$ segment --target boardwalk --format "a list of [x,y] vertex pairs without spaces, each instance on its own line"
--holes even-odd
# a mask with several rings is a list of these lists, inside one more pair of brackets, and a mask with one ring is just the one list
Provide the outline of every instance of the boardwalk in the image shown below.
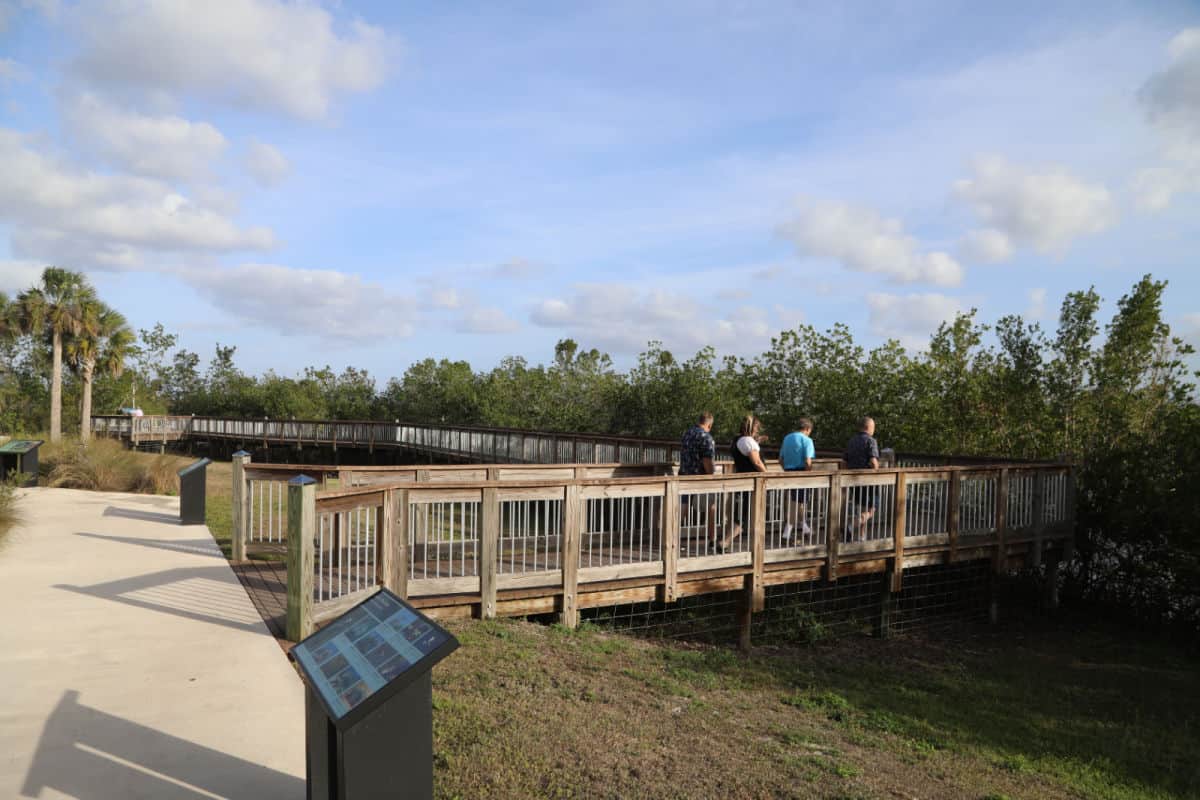
[[178,526],[178,499],[43,488],[24,492],[21,507],[28,522],[0,547],[0,683],[10,688],[0,714],[0,797],[161,798],[304,798],[303,690],[300,682],[204,526]]

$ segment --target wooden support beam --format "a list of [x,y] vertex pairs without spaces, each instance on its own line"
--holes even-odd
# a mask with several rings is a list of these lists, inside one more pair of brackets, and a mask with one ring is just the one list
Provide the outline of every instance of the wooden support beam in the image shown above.
[[833,473],[830,477],[830,483],[828,509],[827,556],[826,563],[826,581],[833,583],[838,579],[838,554],[840,541],[842,537],[844,520],[843,507],[843,496],[840,473]]
[[1056,552],[1046,558],[1046,564],[1043,589],[1043,607],[1049,610],[1056,610],[1059,606],[1059,585],[1060,555]]
[[896,608],[898,577],[894,569],[889,569],[883,573],[880,582],[880,592],[879,609],[874,626],[876,636],[882,639],[890,638],[894,615]]
[[996,506],[995,516],[996,524],[996,546],[993,572],[998,573],[1006,572],[1006,540],[1008,528],[1008,513],[1010,482],[1010,474],[1008,468],[1002,468],[997,479]]
[[408,598],[410,509],[407,489],[397,488],[388,491],[386,501],[391,507],[391,527],[387,534],[388,569],[385,573],[385,584],[389,589],[402,598]]
[[958,542],[960,529],[961,473],[955,472],[950,474],[947,507],[947,529],[949,545],[949,563],[953,564],[957,560]]
[[246,561],[246,545],[249,531],[250,491],[248,482],[245,475],[245,467],[251,460],[250,454],[240,451],[232,456],[232,548],[231,559],[236,563]]
[[906,513],[907,509],[906,494],[907,489],[905,472],[901,471],[896,474],[894,497],[893,524],[894,554],[892,572],[892,584],[890,592],[900,592],[904,566],[904,550],[906,527]]
[[288,481],[288,535],[286,556],[287,564],[287,588],[286,635],[290,641],[297,642],[309,635],[313,629],[312,613],[314,570],[314,541],[316,521],[315,505],[316,493],[316,481],[304,475]]
[[481,617],[485,619],[495,618],[496,613],[496,596],[497,558],[500,529],[500,509],[497,488],[482,489],[480,559],[479,565],[481,594]]
[[575,482],[565,487],[565,499],[563,505],[563,528],[561,561],[562,565],[562,597],[560,613],[560,622],[568,628],[575,628],[578,623],[578,605],[577,598],[579,554],[585,503],[581,496],[580,486]]
[[659,599],[665,603],[674,603],[678,598],[678,558],[681,515],[679,485],[677,480],[669,480],[665,482],[661,524],[663,571],[664,578]]
[[752,566],[751,600],[751,612],[762,612],[765,607],[765,590],[764,577],[766,522],[766,497],[767,493],[765,477],[757,477],[754,484],[750,526]]
[[1030,565],[1035,568],[1041,566],[1044,547],[1044,539],[1046,528],[1044,517],[1045,501],[1045,471],[1036,469],[1033,474],[1033,492],[1031,525],[1035,540],[1030,546]]

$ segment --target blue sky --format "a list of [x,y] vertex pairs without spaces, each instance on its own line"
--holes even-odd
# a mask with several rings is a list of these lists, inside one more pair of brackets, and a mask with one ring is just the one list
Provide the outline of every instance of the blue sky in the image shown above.
[[86,271],[107,299],[141,328],[160,321],[205,358],[217,342],[236,345],[243,369],[291,374],[307,365],[364,366],[382,382],[425,356],[463,358],[484,369],[510,353],[546,361],[561,336],[606,350],[624,367],[652,338],[687,356],[707,342],[723,353],[756,354],[783,328],[844,322],[868,345],[892,336],[918,348],[941,320],[975,306],[985,321],[1018,312],[1051,328],[1063,294],[1094,284],[1110,305],[1146,271],[1169,280],[1166,315],[1178,333],[1200,340],[1200,10],[1192,3],[863,3],[689,3],[511,4],[282,3],[266,0],[188,2],[0,0],[0,290],[20,290],[49,262]]

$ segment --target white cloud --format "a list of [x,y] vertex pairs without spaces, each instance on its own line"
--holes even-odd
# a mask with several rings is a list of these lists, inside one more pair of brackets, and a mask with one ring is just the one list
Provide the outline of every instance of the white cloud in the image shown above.
[[1168,164],[1144,168],[1135,173],[1131,187],[1140,209],[1157,212],[1168,207],[1176,194],[1200,191],[1200,27],[1186,29],[1175,36],[1168,45],[1168,66],[1148,79],[1138,92],[1138,98],[1149,120],[1160,136],[1161,158]]
[[669,348],[692,350],[709,345],[729,351],[750,352],[768,343],[771,330],[769,315],[764,309],[752,306],[742,306],[726,314],[692,297],[659,289],[642,290],[629,285],[612,283],[579,284],[571,297],[543,299],[533,310],[530,320],[539,326],[566,329],[576,338],[589,346],[595,345],[619,353],[637,353],[651,340],[661,341]]
[[1028,291],[1029,306],[1024,313],[1024,317],[1029,320],[1034,321],[1041,320],[1046,318],[1046,302],[1047,290],[1044,288],[1033,288]]
[[182,0],[102,0],[77,20],[83,50],[76,64],[77,71],[89,81],[170,92],[195,92],[248,108],[276,110],[309,120],[324,118],[335,95],[341,92],[366,92],[380,85],[386,74],[389,43],[383,30],[356,19],[347,25],[345,35],[338,35],[331,14],[314,2],[285,3],[274,0],[206,0],[202,4]]
[[36,285],[39,281],[46,265],[40,262],[21,260],[0,260],[0,291],[6,292],[12,295]]
[[67,99],[62,106],[63,122],[74,140],[86,150],[133,173],[167,179],[189,179],[202,175],[222,153],[226,145],[226,139],[213,125],[203,122],[193,122],[173,115],[151,116],[115,107],[93,93],[85,93]]
[[867,297],[869,326],[873,334],[885,338],[895,338],[909,350],[921,350],[927,348],[930,336],[942,322],[952,320],[956,314],[964,310],[960,299],[936,293],[897,295],[882,293],[869,293]]
[[252,176],[263,186],[271,187],[279,185],[290,174],[291,166],[288,160],[275,147],[252,139],[247,147],[245,158],[245,166]]
[[945,252],[919,252],[919,241],[904,232],[901,221],[884,218],[871,209],[854,207],[844,203],[800,200],[795,218],[779,227],[780,233],[794,244],[801,255],[838,260],[847,268],[856,271],[883,275],[898,283],[924,282],[942,286],[957,286],[963,280],[963,268]]
[[543,274],[547,269],[546,265],[526,258],[514,258],[496,265],[491,271],[493,276],[501,279],[514,280],[526,280]]
[[13,250],[23,256],[49,259],[64,254],[83,257],[77,268],[105,264],[112,266],[130,266],[137,262],[139,251],[228,251],[269,248],[275,243],[271,231],[262,227],[241,228],[226,216],[191,200],[161,181],[125,175],[111,175],[85,170],[32,148],[28,138],[11,130],[0,129],[0,218],[11,226]]
[[781,279],[789,275],[789,271],[786,266],[779,264],[773,264],[768,266],[760,268],[752,272],[752,278],[757,281],[773,281]]
[[181,271],[179,277],[198,291],[220,309],[248,323],[265,327],[286,335],[298,335],[369,341],[410,335],[413,327],[402,319],[410,317],[415,304],[411,298],[390,292],[380,285],[364,282],[360,277],[331,270],[300,269],[270,264],[244,264],[234,267],[192,268]]
[[955,195],[967,203],[984,222],[1017,244],[1030,246],[1043,253],[1063,254],[1075,238],[1104,231],[1116,221],[1116,207],[1108,190],[1101,185],[1085,183],[1058,167],[1047,168],[1036,172],[1010,163],[1003,158],[992,156],[975,159],[972,177],[955,182]]
[[1177,164],[1170,167],[1159,166],[1144,168],[1136,172],[1131,182],[1131,189],[1135,196],[1135,202],[1140,210],[1153,212],[1163,210],[1170,206],[1176,195],[1200,190],[1200,165],[1194,166],[1183,164]]
[[438,309],[451,310],[459,308],[463,305],[463,299],[457,289],[452,287],[440,287],[429,290],[428,302],[430,306]]
[[455,330],[463,333],[480,334],[496,334],[512,332],[520,328],[519,323],[507,316],[500,308],[476,308],[464,312],[455,324]]
[[1168,45],[1168,65],[1166,69],[1151,76],[1139,91],[1138,97],[1152,122],[1194,144],[1200,144],[1200,26],[1180,31]]
[[748,289],[740,288],[724,288],[717,291],[716,296],[723,301],[738,302],[749,300],[753,295]]
[[993,229],[970,230],[962,239],[959,244],[959,253],[961,258],[970,263],[998,263],[1006,261],[1012,257],[1014,249],[1011,239],[1001,231]]
[[13,60],[8,58],[0,58],[0,87],[4,86],[6,83],[24,78],[26,75],[26,70],[20,64]]

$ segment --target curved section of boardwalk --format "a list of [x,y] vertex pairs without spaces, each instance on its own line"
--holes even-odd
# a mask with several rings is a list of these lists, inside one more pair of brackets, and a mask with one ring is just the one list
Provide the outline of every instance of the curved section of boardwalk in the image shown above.
[[0,712],[0,797],[155,798],[302,798],[304,794],[303,686],[204,526],[179,526],[177,498],[36,488],[23,493],[21,508],[27,523],[0,545],[0,684],[8,688]]

